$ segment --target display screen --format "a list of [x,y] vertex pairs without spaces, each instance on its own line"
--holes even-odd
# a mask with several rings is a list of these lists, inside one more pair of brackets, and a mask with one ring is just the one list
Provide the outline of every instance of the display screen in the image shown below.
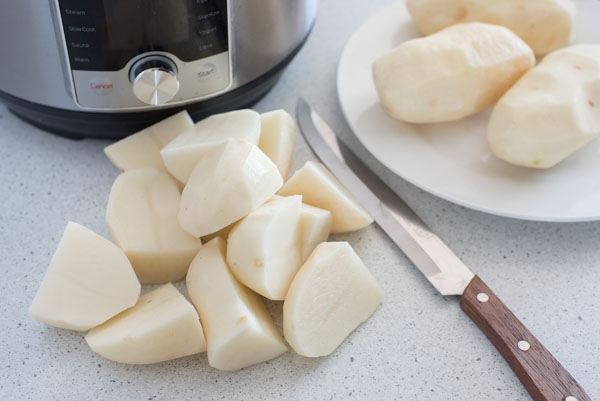
[[227,0],[101,0],[81,2],[80,0],[59,0],[60,8],[71,65],[73,69],[114,71],[123,68],[133,57],[146,52],[158,51],[171,53],[186,62],[204,58],[228,50],[228,33]]
[[120,49],[131,48],[143,43],[168,44],[186,42],[193,34],[190,30],[189,16],[194,14],[190,0],[103,0],[108,36],[109,48]]

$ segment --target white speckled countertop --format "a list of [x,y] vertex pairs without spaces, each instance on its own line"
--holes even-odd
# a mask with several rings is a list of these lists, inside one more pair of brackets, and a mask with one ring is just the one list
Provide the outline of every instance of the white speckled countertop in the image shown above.
[[[209,368],[204,354],[148,366],[131,366],[110,362],[90,352],[81,333],[47,327],[30,319],[26,313],[68,219],[79,222],[109,238],[103,218],[109,189],[118,172],[102,154],[107,141],[95,140],[74,141],[50,135],[22,122],[0,104],[0,299],[0,400],[260,400],[264,399],[333,400],[531,400],[511,370],[476,326],[460,311],[457,298],[440,296],[375,224],[354,234],[339,236],[352,244],[384,288],[385,301],[370,320],[353,333],[331,356],[310,360],[290,352],[273,361],[230,374]],[[386,1],[323,0],[318,21],[310,38],[275,88],[255,108],[260,112],[282,107],[292,112],[298,95],[303,95],[356,150],[387,181],[478,275],[483,279],[578,380],[592,399],[600,399],[600,222],[561,224],[527,222],[492,216],[460,207],[431,196],[394,176],[366,153],[353,137],[343,119],[336,97],[335,78],[338,57],[349,35]],[[294,169],[313,157],[303,140],[298,136]],[[281,319],[280,303],[269,304],[278,323]]]

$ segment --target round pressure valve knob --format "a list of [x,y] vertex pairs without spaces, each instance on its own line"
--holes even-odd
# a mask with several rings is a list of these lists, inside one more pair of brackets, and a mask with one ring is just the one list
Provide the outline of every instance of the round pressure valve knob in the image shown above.
[[179,82],[176,75],[176,68],[173,62],[165,57],[160,57],[150,57],[139,60],[131,69],[131,76],[134,95],[141,101],[150,105],[161,105],[170,101],[177,93],[179,89]]

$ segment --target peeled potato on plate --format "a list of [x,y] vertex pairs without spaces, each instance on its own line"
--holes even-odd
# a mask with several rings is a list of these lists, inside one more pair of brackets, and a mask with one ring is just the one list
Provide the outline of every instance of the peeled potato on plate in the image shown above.
[[390,116],[399,120],[415,123],[429,123],[456,120],[476,113],[492,105],[527,71],[535,64],[535,58],[531,48],[507,28],[475,22],[455,25],[430,36],[407,41],[376,60],[373,65],[373,77],[379,98]]
[[600,132],[600,44],[587,44],[574,46],[556,51],[546,56],[539,64],[520,79],[500,100],[493,110],[488,127],[487,136],[490,147],[496,156],[512,164],[536,168],[547,168],[553,166],[598,136]]
[[407,7],[416,25],[423,34],[428,35],[455,24],[476,21],[504,26],[508,28],[520,37],[533,49],[536,54],[545,54],[568,44],[570,37],[575,15],[575,5],[572,0],[502,0],[498,1],[490,0],[407,0]]

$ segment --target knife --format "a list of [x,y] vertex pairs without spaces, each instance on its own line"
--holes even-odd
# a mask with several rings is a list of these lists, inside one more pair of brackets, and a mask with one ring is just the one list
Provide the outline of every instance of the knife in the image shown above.
[[401,249],[442,295],[459,295],[461,308],[484,333],[504,358],[535,401],[592,401],[583,389],[569,373],[500,300],[479,277],[470,271],[463,263],[427,226],[409,207],[403,200],[371,171],[336,135],[307,102],[299,98],[296,109],[297,122],[304,137],[316,155],[367,210],[382,229]]

